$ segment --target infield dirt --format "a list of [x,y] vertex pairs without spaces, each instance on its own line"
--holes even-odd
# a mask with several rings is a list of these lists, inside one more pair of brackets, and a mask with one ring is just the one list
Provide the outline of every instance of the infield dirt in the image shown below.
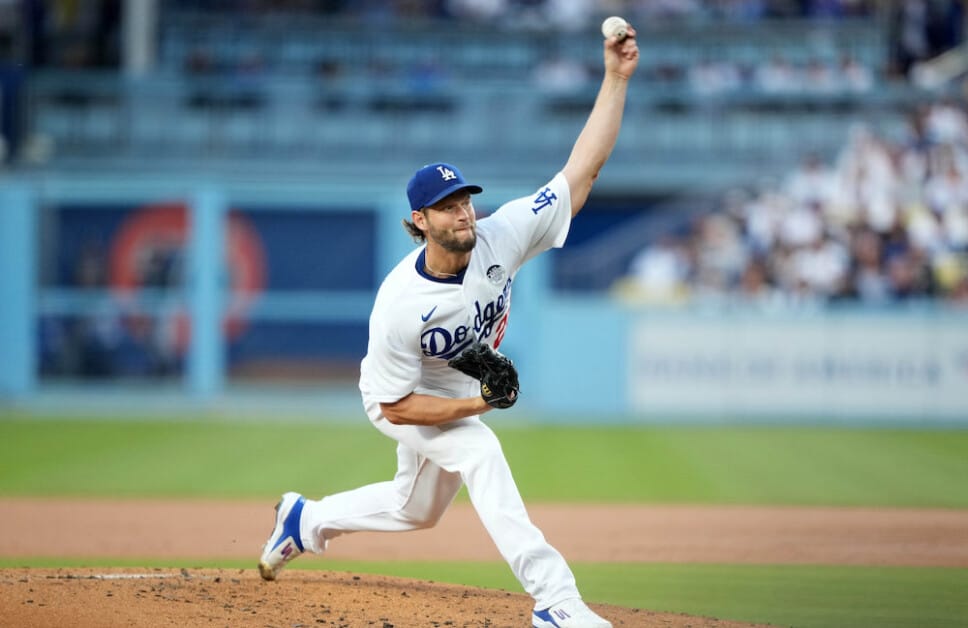
[[[425,626],[521,627],[529,625],[531,599],[517,591],[488,590],[416,580],[320,571],[286,570],[275,583],[261,582],[255,569],[232,570],[194,569],[192,561],[249,558],[254,564],[273,520],[272,502],[58,500],[25,498],[0,500],[0,554],[3,558],[97,560],[99,565],[112,559],[184,562],[183,569],[19,568],[0,570],[0,626],[34,627],[195,626],[267,627],[322,626],[405,628]],[[551,542],[571,561],[845,564],[968,567],[968,511],[847,508],[761,508],[755,507],[534,505],[528,510]],[[502,560],[468,504],[455,504],[436,528],[403,534],[359,534],[335,539],[327,555],[335,559],[497,561]],[[591,604],[618,626],[727,627],[751,625],[714,619]],[[303,557],[299,561],[323,561],[327,558]]]

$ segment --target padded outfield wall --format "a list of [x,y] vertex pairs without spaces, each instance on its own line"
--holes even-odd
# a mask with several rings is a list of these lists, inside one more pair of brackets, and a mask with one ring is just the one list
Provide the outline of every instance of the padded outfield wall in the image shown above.
[[[0,183],[0,304],[0,330],[5,354],[0,364],[0,403],[30,407],[57,391],[96,389],[109,398],[137,391],[205,403],[219,402],[248,387],[261,390],[297,378],[308,384],[335,384],[352,397],[354,370],[366,347],[366,317],[380,279],[412,245],[400,227],[405,181],[279,184],[248,180],[148,177],[133,178],[37,177]],[[516,279],[512,321],[502,347],[522,369],[523,408],[550,421],[712,421],[731,422],[774,421],[968,424],[968,311],[935,307],[867,310],[849,309],[776,312],[629,308],[604,297],[557,294],[551,287],[553,258],[543,255],[529,263]],[[80,329],[107,348],[78,359],[76,345],[58,359],[57,343]],[[503,200],[532,192],[521,185],[488,185],[478,210],[491,211]],[[144,258],[162,249],[170,283],[146,277]],[[91,253],[103,263],[100,278],[85,284],[83,267]],[[153,363],[161,352],[165,369]]]
[[[555,414],[579,416],[600,413],[631,416],[637,419],[713,422],[790,422],[899,425],[968,424],[968,312],[938,308],[816,311],[797,313],[627,310],[605,300],[578,300],[563,298],[548,307],[548,325],[540,329],[542,363],[553,368],[530,365],[539,370],[540,396]],[[560,343],[555,337],[575,328],[584,329],[567,343]],[[568,363],[581,365],[578,372],[569,372]]]

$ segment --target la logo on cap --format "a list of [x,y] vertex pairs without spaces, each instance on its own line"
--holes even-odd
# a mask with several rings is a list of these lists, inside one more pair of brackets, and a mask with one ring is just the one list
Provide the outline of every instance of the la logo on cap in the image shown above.
[[407,186],[407,193],[412,211],[418,211],[422,208],[430,206],[447,196],[461,190],[466,190],[473,195],[483,191],[480,186],[468,183],[464,179],[462,174],[456,166],[443,162],[436,162],[424,166],[417,171],[410,180]]

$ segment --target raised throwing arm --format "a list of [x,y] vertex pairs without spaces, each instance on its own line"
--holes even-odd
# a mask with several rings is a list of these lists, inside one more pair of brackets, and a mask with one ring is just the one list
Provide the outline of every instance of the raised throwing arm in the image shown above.
[[635,39],[636,31],[629,26],[627,37],[620,41],[615,36],[604,40],[604,78],[592,110],[586,123],[578,137],[563,171],[570,186],[572,213],[573,217],[582,209],[589,195],[593,184],[615,145],[623,117],[628,83],[638,64],[639,52]]

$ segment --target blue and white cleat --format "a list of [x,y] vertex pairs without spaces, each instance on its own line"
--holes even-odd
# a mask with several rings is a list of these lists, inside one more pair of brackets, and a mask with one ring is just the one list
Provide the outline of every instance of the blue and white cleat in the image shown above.
[[532,617],[533,628],[612,628],[612,624],[595,613],[579,598],[570,598],[543,610],[534,610]]
[[265,580],[270,581],[275,579],[278,572],[291,560],[301,554],[304,550],[300,534],[300,521],[305,499],[301,494],[289,492],[283,495],[276,507],[276,516],[275,525],[271,535],[265,545],[258,566],[261,577]]

